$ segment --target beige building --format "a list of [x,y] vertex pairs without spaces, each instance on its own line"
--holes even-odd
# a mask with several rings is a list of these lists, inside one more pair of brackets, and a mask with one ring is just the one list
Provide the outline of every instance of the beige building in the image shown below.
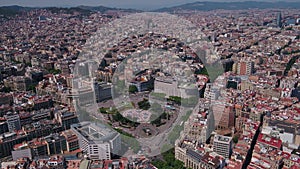
[[189,83],[183,84],[179,84],[178,81],[172,78],[168,77],[156,77],[154,83],[154,92],[157,93],[163,93],[167,95],[165,96],[177,96],[183,98],[188,98],[192,96],[195,96],[195,92],[197,91],[197,88]]

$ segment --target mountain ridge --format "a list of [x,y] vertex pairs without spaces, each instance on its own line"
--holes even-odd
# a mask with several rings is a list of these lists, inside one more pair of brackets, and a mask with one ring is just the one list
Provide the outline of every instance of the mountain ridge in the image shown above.
[[[232,10],[255,9],[271,9],[269,8],[278,9],[300,9],[300,2],[292,1],[279,1],[273,2],[250,1],[230,2],[217,2],[201,1],[197,1],[199,2],[188,3],[171,7],[166,7],[150,11],[153,12],[171,12],[179,10],[187,10],[204,11],[219,10],[217,9]],[[15,5],[9,6],[0,6],[0,15],[7,16],[13,16],[19,14],[23,11],[34,9],[49,9],[53,11],[65,10],[68,12],[78,11],[85,14],[91,12],[99,12],[104,13],[108,11],[113,11],[136,12],[143,12],[143,10],[134,9],[118,8],[102,6],[90,6],[82,5],[74,7],[26,7]]]
[[300,2],[296,2],[292,1],[293,2],[278,1],[274,2],[274,1],[270,2],[252,1],[231,2],[215,2],[203,1],[199,1],[197,2],[189,3],[181,5],[173,6],[174,7],[161,8],[153,11],[156,12],[172,12],[176,10],[189,10],[208,11],[220,9],[229,10],[234,10],[253,9],[269,9],[273,8],[284,9],[299,9],[300,7]]
[[61,10],[65,10],[68,13],[76,11],[81,13],[86,14],[90,12],[99,12],[104,13],[108,11],[115,11],[134,12],[142,12],[142,10],[119,8],[115,8],[103,6],[84,6],[84,5],[73,7],[25,7],[17,5],[12,5],[10,6],[0,6],[0,15],[2,15],[8,17],[16,15],[22,13],[20,12],[36,9],[48,9],[52,11],[53,12],[57,12]]

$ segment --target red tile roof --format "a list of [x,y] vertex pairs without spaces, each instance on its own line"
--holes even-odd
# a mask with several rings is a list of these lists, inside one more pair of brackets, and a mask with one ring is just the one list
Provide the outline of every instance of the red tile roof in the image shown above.
[[258,143],[262,143],[268,145],[272,147],[274,147],[278,149],[280,149],[282,145],[282,140],[274,138],[268,136],[263,134],[259,134],[257,141]]

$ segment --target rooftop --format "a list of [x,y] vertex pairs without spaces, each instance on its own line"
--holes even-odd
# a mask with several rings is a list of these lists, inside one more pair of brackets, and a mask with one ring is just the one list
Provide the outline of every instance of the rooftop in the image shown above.
[[99,123],[85,122],[80,122],[82,123],[75,124],[71,126],[74,130],[78,132],[78,133],[89,141],[106,142],[114,138],[120,134],[104,125]]
[[282,145],[282,140],[267,136],[268,135],[260,134],[258,137],[257,141],[259,142],[257,143],[261,143],[266,144],[272,147],[274,147],[278,149],[280,149]]
[[215,135],[214,140],[215,141],[226,143],[230,143],[232,139],[232,137],[230,137],[219,135]]

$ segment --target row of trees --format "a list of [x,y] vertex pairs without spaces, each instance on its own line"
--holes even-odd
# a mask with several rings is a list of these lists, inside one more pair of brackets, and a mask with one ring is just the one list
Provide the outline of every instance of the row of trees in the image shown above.
[[141,123],[135,122],[132,120],[130,120],[124,117],[118,112],[112,115],[112,117],[114,122],[118,122],[123,125],[125,125],[131,127],[136,127]]

